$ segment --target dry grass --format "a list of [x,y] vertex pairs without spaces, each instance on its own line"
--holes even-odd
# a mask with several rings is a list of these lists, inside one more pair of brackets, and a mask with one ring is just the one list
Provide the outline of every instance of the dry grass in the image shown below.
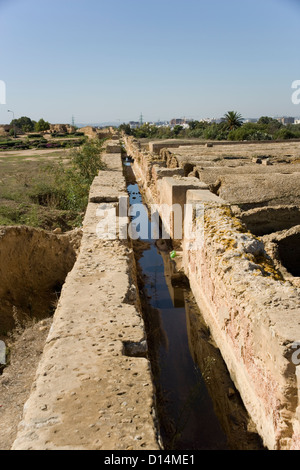
[[67,151],[55,151],[43,150],[35,151],[23,150],[25,151],[0,153],[0,225],[27,225],[51,230],[58,227],[64,230],[72,229],[77,223],[78,214],[68,211],[64,211],[57,209],[58,204],[54,194],[48,194],[48,198],[41,203],[32,197],[37,187],[40,188],[45,187],[51,183],[51,175],[46,171],[48,167],[62,158],[65,163],[69,160]]

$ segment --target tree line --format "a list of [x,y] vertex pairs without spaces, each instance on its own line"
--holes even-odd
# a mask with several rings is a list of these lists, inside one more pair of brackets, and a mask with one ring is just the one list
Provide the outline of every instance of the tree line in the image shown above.
[[42,118],[38,121],[31,120],[29,117],[24,116],[17,119],[13,119],[10,124],[14,128],[10,130],[12,135],[13,135],[15,129],[17,133],[19,133],[40,132],[49,130],[50,128],[50,123],[46,121]]
[[220,123],[192,120],[188,125],[188,129],[178,124],[172,128],[168,126],[159,127],[153,124],[146,123],[134,129],[131,128],[129,124],[123,124],[118,128],[127,134],[139,138],[163,139],[176,138],[197,138],[205,140],[255,141],[266,140],[277,140],[296,139],[300,138],[300,124],[291,124],[285,125],[276,119],[268,116],[261,116],[256,123],[249,122],[245,122],[240,113],[233,111],[229,111],[223,117]]

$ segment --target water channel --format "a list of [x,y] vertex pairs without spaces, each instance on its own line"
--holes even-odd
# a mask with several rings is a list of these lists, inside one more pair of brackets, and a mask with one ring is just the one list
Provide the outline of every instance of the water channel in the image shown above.
[[[195,302],[188,285],[173,285],[174,261],[170,259],[171,241],[167,241],[167,250],[158,248],[157,241],[147,237],[134,242],[138,272],[140,294],[141,298],[149,348],[149,356],[153,373],[157,396],[157,405],[161,436],[165,449],[180,450],[256,450],[262,448],[260,440],[249,418],[238,393],[234,386],[218,349],[213,342],[208,329]],[[143,200],[132,170],[131,164],[126,160],[124,164],[124,172],[127,182],[130,205],[141,204]]]

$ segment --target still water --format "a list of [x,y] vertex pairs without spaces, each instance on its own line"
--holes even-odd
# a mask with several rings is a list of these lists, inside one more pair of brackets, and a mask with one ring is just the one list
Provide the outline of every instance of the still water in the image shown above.
[[[160,418],[161,433],[165,448],[176,450],[228,450],[227,438],[214,411],[214,407],[201,372],[193,360],[190,353],[186,320],[185,298],[188,293],[187,289],[179,287],[173,288],[170,283],[170,279],[165,275],[168,270],[168,263],[172,263],[168,252],[161,253],[156,245],[156,241],[149,238],[141,241],[146,242],[138,257],[138,263],[143,281],[144,306],[144,314],[148,331],[148,340],[151,351],[151,359],[155,382],[158,393],[158,406]],[[142,197],[135,181],[130,167],[127,163],[125,170],[128,183],[127,188],[131,205],[142,203]]]

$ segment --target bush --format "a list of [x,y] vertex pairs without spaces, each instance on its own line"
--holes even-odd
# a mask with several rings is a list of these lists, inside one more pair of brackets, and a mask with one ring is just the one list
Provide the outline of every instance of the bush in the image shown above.
[[101,156],[103,141],[96,140],[94,141],[89,141],[83,145],[80,149],[73,149],[70,153],[71,165],[67,167],[61,161],[57,164],[53,164],[47,167],[48,179],[47,183],[37,182],[33,187],[30,193],[30,197],[32,201],[40,205],[54,207],[61,210],[76,211],[82,212],[86,208],[90,186],[94,178],[104,166]]
[[228,135],[228,140],[237,141],[253,141],[258,140],[256,141],[267,140],[272,140],[272,136],[258,129],[257,126],[249,125],[245,125],[235,130],[230,131]]
[[29,139],[44,138],[40,135],[42,134],[37,133],[35,134],[30,134],[26,137]]
[[73,167],[73,173],[79,174],[80,177],[89,184],[91,184],[93,180],[98,173],[100,169],[104,169],[104,165],[101,159],[102,146],[104,141],[96,139],[87,142],[79,149],[74,149],[70,154]]
[[38,143],[36,147],[38,149],[43,149],[47,148],[47,143],[43,142],[39,143]]
[[19,141],[5,141],[1,142],[1,145],[8,147],[13,147],[21,142]]
[[42,118],[37,122],[36,121],[34,128],[35,126],[35,131],[39,132],[46,131],[50,129],[50,124]]
[[209,140],[214,140],[216,139],[218,134],[219,134],[219,129],[217,125],[215,124],[213,124],[207,128],[204,132],[204,139]]
[[204,138],[204,130],[199,128],[197,129],[193,129],[190,131],[189,132],[189,136],[192,138]]
[[280,140],[295,139],[300,137],[300,132],[290,130],[289,128],[281,128],[280,130],[275,133],[274,137],[276,140]]
[[0,225],[12,225],[16,223],[19,223],[22,213],[19,208],[13,207],[9,207],[2,205],[0,207]]

